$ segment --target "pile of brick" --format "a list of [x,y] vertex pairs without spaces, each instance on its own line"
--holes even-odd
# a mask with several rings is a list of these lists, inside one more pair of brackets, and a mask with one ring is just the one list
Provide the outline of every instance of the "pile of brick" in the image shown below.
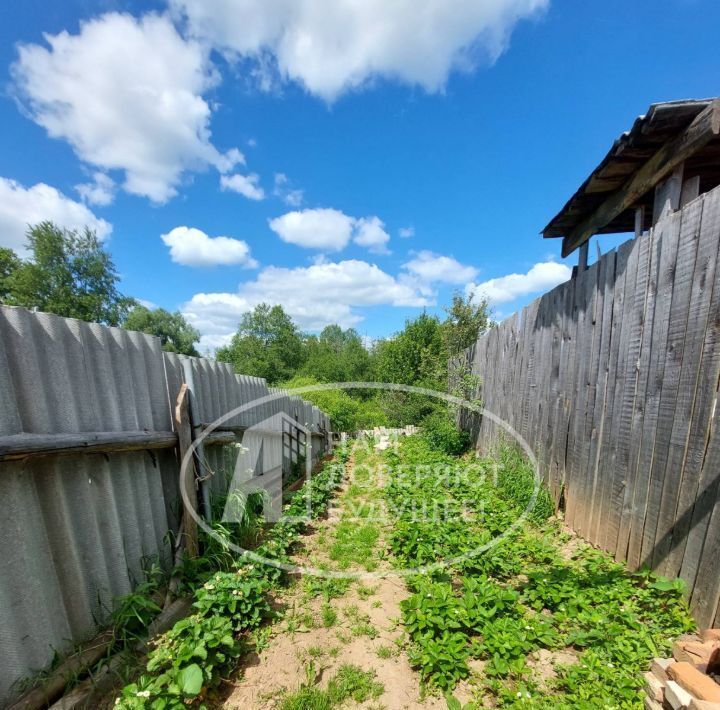
[[720,629],[708,629],[699,636],[686,636],[676,641],[673,647],[673,658],[664,659],[658,658],[654,659],[650,671],[645,674],[645,709],[650,710],[720,710]]

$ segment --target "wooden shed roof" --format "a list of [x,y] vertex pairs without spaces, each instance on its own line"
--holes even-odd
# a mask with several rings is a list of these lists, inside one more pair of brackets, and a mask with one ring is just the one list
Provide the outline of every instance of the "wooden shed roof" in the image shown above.
[[[676,101],[653,104],[645,115],[637,118],[630,130],[616,139],[610,151],[561,210],[541,232],[545,238],[568,237],[582,227],[613,193],[617,193],[631,182],[638,172],[663,147],[686,131],[699,115],[713,103],[718,104],[718,99]],[[716,136],[685,158],[685,177],[699,175],[701,193],[720,185],[720,139]],[[594,224],[593,233],[614,233],[635,231],[635,206],[646,205],[644,229],[651,227],[654,185],[650,185],[645,193],[605,224]]]

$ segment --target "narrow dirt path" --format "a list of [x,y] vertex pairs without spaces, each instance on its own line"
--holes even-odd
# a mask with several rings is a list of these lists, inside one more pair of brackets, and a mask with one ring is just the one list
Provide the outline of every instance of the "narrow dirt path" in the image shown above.
[[[403,648],[404,636],[400,622],[400,601],[409,595],[404,583],[399,577],[367,577],[349,580],[303,576],[292,583],[277,599],[285,615],[271,627],[264,649],[245,659],[223,708],[313,708],[317,706],[299,697],[303,688],[327,689],[349,664],[357,671],[361,669],[372,682],[366,692],[359,692],[341,702],[342,707],[386,708],[391,709],[446,708],[445,700],[437,697],[421,698],[419,675],[410,667]],[[328,569],[366,573],[381,573],[391,570],[386,543],[389,525],[377,515],[382,501],[381,477],[378,473],[379,454],[371,449],[357,446],[346,467],[346,477],[334,507],[303,541],[303,548],[294,557],[294,562]]]

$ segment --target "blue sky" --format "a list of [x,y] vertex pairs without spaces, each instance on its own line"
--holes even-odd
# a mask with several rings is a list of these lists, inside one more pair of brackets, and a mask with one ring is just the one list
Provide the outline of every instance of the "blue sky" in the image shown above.
[[[223,343],[243,312],[262,300],[282,303],[304,329],[316,329],[335,320],[372,337],[388,335],[423,309],[438,311],[454,291],[477,288],[491,297],[497,315],[505,316],[568,276],[557,240],[543,240],[538,233],[606,152],[614,138],[653,102],[719,95],[717,41],[720,4],[711,0],[611,0],[599,4],[566,0],[394,0],[275,0],[171,0],[151,3],[78,0],[50,3],[28,0],[0,8],[0,63],[3,73],[0,118],[0,245],[21,248],[25,223],[47,217],[70,227],[88,222],[102,233],[120,271],[124,293],[170,309],[180,309],[202,331],[205,348]],[[600,237],[603,252],[619,242],[615,237]]]

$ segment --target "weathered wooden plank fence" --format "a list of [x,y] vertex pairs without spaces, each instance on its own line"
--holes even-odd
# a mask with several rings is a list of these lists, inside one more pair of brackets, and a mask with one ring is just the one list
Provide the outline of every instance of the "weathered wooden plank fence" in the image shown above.
[[[563,500],[567,523],[585,538],[636,568],[646,565],[668,576],[681,576],[687,583],[693,610],[699,623],[720,625],[720,415],[717,404],[720,369],[720,187],[661,219],[653,230],[602,256],[600,260],[487,332],[458,361],[480,377],[483,406],[515,427],[534,449],[543,474],[558,504]],[[486,418],[477,428],[477,447],[486,451],[496,443],[501,432]]]
[[[209,424],[239,406],[271,394],[264,380],[235,374],[229,365],[202,358],[190,358],[162,352],[158,337],[0,305],[0,498],[4,507],[0,537],[0,707],[20,693],[19,680],[48,667],[54,657],[93,635],[112,609],[115,598],[130,592],[142,578],[145,563],[170,563],[172,556],[169,532],[177,534],[182,506],[179,496],[180,451],[175,414],[176,398],[185,384],[190,395],[187,439],[198,435]],[[329,419],[309,403],[276,390],[277,397],[226,422],[206,438],[202,457],[205,495],[224,488],[238,456],[237,441],[264,457],[264,472],[282,461],[283,432],[280,419],[289,417],[310,432],[313,459],[319,457],[329,444]]]

